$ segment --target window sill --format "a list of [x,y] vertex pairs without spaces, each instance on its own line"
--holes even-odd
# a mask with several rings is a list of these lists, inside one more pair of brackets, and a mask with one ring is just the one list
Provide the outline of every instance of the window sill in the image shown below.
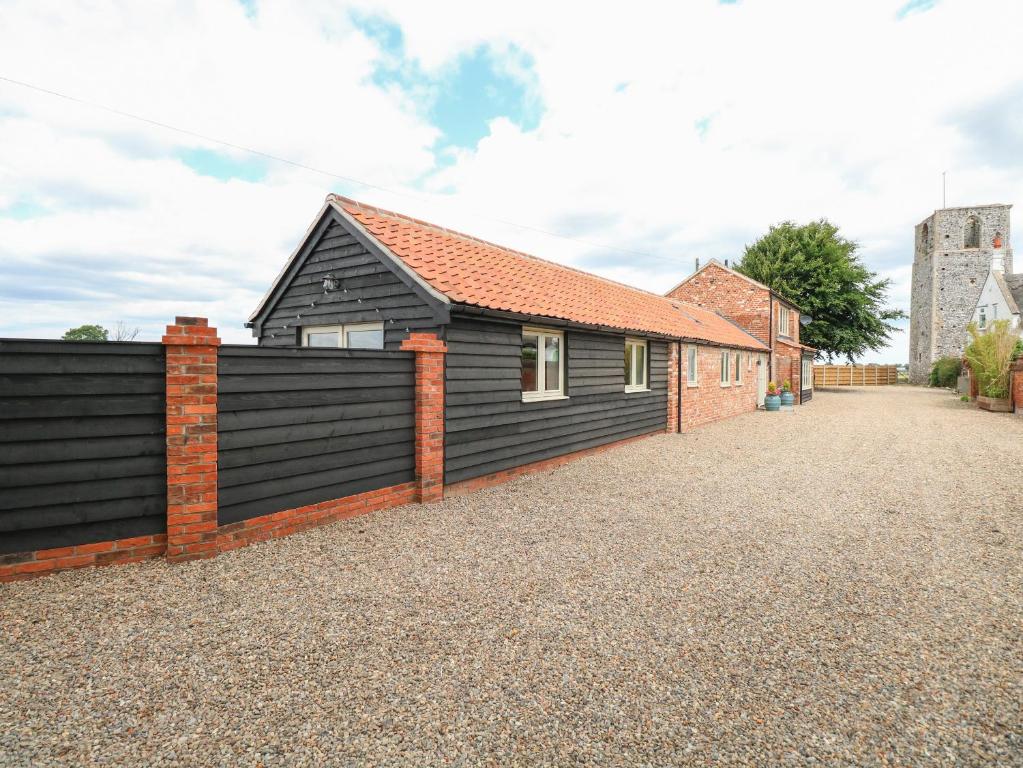
[[718,385],[722,388],[730,388],[732,384],[728,383],[721,383]]
[[545,402],[569,399],[567,395],[561,394],[557,394],[547,395],[542,395],[532,396],[522,395],[522,402],[527,403]]
[[687,382],[687,388],[696,388],[700,387],[698,382],[691,383]]
[[651,391],[648,387],[626,387],[624,390],[626,394],[639,393],[647,393]]

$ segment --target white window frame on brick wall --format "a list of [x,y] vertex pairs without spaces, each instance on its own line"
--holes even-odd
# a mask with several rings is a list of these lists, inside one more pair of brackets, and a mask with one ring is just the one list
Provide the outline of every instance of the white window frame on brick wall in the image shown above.
[[[315,326],[302,326],[301,331],[301,342],[303,347],[310,347],[309,340],[310,334],[329,333],[336,333],[338,341],[336,348],[379,349],[384,349],[382,338],[384,327],[382,322],[376,323],[343,324]],[[359,331],[381,331],[381,345],[377,347],[351,347],[348,343],[348,333]],[[331,347],[318,347],[322,348],[333,348]]]
[[730,369],[731,355],[732,354],[730,350],[724,350],[721,352],[720,371],[720,387],[730,387],[731,385]]
[[[522,391],[522,402],[534,402],[567,399],[565,392],[565,336],[563,332],[544,328],[523,326],[523,335],[533,335],[538,337],[537,352],[536,373],[537,391]],[[540,363],[546,359],[547,340],[552,338],[558,339],[559,362],[559,387],[552,389],[546,389],[546,365]]]
[[782,304],[779,304],[779,335],[787,338],[791,338],[791,322],[790,311],[788,307]]
[[812,390],[813,386],[813,360],[805,357],[802,361],[801,379],[800,386],[801,390]]
[[734,360],[735,368],[735,385],[743,385],[742,360],[742,351],[736,351]]
[[[625,355],[629,356],[631,363],[626,370],[625,393],[649,392],[649,354],[648,345],[646,340],[631,338],[626,337],[625,342]],[[639,349],[643,349],[642,358],[642,365],[637,365],[637,358],[639,354]]]
[[699,384],[699,347],[695,345],[689,345],[687,348],[687,386],[696,388]]

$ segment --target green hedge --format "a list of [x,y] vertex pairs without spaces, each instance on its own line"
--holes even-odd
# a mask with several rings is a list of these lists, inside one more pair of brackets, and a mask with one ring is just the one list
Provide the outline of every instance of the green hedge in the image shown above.
[[953,357],[941,358],[935,362],[932,368],[929,379],[929,385],[933,387],[949,388],[954,389],[957,385],[957,380],[962,368],[961,358]]

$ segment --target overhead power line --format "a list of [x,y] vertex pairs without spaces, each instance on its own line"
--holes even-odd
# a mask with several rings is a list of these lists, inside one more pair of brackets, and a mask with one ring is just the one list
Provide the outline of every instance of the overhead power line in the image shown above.
[[[428,204],[442,203],[454,208],[450,201],[443,199],[429,199],[401,190],[389,188],[349,176],[322,169],[270,153],[200,133],[102,104],[1,75],[0,81],[99,110],[118,116],[260,157],[347,183]],[[531,225],[523,224],[483,213],[462,209],[463,213],[482,219],[527,231],[587,246],[639,257],[664,261],[679,266],[678,260],[654,254],[629,249],[574,237]]]

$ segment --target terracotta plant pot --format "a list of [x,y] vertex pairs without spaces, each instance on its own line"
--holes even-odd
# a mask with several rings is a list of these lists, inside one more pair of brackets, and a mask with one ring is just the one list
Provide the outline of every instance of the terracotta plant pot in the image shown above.
[[1011,400],[1007,398],[991,398],[983,396],[978,396],[977,401],[978,405],[981,409],[993,412],[1006,413],[1011,413],[1012,409]]

